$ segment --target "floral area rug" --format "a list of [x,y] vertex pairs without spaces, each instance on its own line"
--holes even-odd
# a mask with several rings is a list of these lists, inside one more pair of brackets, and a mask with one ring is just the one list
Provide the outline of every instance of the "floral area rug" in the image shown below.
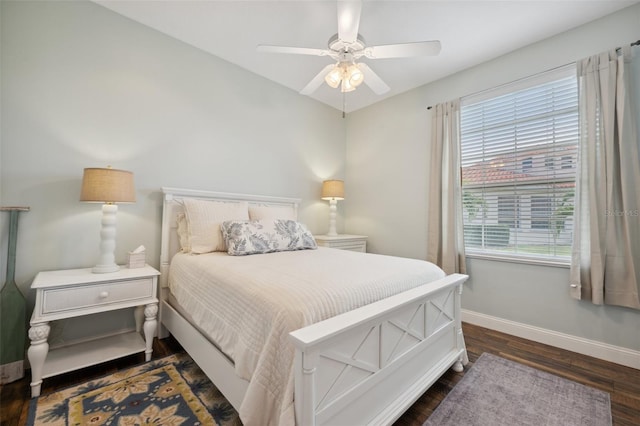
[[66,426],[77,425],[166,425],[170,426],[185,425],[211,425],[232,426],[241,425],[237,413],[187,354],[177,354],[159,360],[153,361],[98,379],[33,399],[29,410],[28,425]]

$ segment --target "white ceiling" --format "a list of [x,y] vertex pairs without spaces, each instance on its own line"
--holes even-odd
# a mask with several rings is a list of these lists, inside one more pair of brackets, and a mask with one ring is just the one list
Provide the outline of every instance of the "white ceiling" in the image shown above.
[[[379,97],[364,85],[345,95],[345,111],[350,112],[499,56],[609,14],[638,2],[617,0],[483,1],[429,0],[415,1],[368,1],[364,0],[359,32],[368,45],[390,44],[416,41],[441,40],[442,50],[438,56],[430,57],[373,60],[362,58],[392,89]],[[319,48],[326,48],[328,39],[337,32],[336,1],[289,1],[93,0],[116,12],[296,91],[300,91],[332,59],[325,57],[260,53],[256,52],[256,45],[264,44]],[[340,91],[323,84],[312,97],[339,110],[343,110],[343,97]]]

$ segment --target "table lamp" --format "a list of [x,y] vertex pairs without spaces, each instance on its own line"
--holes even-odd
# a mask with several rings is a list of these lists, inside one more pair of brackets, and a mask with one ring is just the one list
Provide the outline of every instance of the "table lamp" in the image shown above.
[[118,209],[116,203],[135,203],[135,193],[133,172],[109,168],[85,168],[84,170],[80,200],[84,202],[99,202],[103,203],[102,209],[100,255],[97,265],[92,269],[92,273],[106,273],[119,271],[119,267],[115,262],[116,213]]
[[327,180],[323,182],[321,198],[324,200],[329,200],[330,204],[330,210],[329,215],[330,219],[328,236],[337,236],[336,227],[337,203],[338,200],[344,200],[344,182],[341,180]]

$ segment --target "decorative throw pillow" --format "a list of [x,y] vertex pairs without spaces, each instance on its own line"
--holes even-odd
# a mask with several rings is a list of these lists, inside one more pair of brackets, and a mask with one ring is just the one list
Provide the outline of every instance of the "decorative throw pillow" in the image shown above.
[[261,221],[226,221],[222,223],[221,229],[230,255],[245,255],[308,249],[316,249],[317,245],[313,236],[302,223],[291,220],[276,219]]
[[249,219],[253,221],[260,220],[271,220],[280,219],[297,221],[296,209],[292,206],[283,206],[261,205],[249,205]]
[[221,233],[220,226],[224,221],[231,220],[248,220],[248,202],[224,202],[193,199],[185,198],[184,203],[185,214],[187,221],[189,237],[188,244],[192,253],[198,254],[219,251],[226,251],[226,245]]

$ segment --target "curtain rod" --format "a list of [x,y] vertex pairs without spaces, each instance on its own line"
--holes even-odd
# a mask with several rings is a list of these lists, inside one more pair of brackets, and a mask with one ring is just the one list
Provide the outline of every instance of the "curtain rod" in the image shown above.
[[[631,47],[636,46],[640,46],[640,40],[637,40],[637,41],[630,43],[630,45]],[[433,106],[428,106],[427,109],[428,110],[432,109]],[[558,68],[569,65],[570,64],[566,64],[559,67],[555,67]],[[616,50],[620,50],[622,48],[616,48]]]
[[[640,40],[637,40],[637,41],[630,43],[631,48],[632,47],[640,45]],[[623,47],[620,47],[616,48],[616,51],[623,49],[621,48]]]

